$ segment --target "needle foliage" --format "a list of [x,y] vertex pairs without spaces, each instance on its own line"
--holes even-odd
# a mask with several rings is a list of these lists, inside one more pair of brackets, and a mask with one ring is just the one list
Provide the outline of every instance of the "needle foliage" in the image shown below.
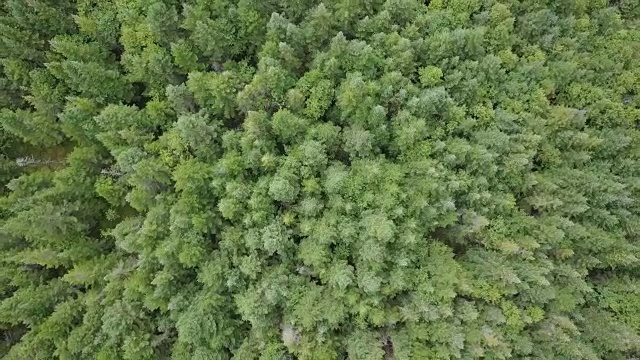
[[431,0],[296,0],[5,0],[0,7],[0,355],[7,360],[44,359],[307,360],[476,359],[632,359],[640,356],[640,9],[639,0]]

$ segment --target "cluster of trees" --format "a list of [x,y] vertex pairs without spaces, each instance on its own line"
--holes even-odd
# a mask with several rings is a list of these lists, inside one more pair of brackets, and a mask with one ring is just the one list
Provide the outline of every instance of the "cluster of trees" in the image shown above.
[[0,356],[6,359],[476,359],[629,359],[640,355],[640,5],[639,1],[387,0],[264,1],[260,0],[5,0],[0,8]]

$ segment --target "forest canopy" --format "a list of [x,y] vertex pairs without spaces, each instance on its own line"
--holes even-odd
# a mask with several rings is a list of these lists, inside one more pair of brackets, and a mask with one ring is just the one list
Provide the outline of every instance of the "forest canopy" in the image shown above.
[[0,7],[0,355],[7,360],[81,359],[398,360],[406,359],[631,359],[640,357],[640,1],[591,0],[322,0],[5,0]]

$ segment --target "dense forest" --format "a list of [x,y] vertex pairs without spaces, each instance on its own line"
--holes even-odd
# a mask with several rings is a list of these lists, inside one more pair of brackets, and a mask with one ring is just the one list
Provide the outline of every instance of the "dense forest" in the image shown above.
[[634,359],[640,357],[640,0],[324,0],[4,0],[0,12],[0,357],[11,360],[76,359],[249,359],[355,359]]

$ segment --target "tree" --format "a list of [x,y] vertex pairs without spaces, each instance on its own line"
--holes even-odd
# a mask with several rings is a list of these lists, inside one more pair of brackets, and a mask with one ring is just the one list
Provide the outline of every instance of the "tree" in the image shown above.
[[0,356],[9,359],[462,359],[497,358],[628,359],[640,354],[639,278],[640,170],[640,73],[636,67],[640,44],[637,2],[431,0],[320,1],[132,0],[79,1],[9,0],[0,6],[0,238]]

